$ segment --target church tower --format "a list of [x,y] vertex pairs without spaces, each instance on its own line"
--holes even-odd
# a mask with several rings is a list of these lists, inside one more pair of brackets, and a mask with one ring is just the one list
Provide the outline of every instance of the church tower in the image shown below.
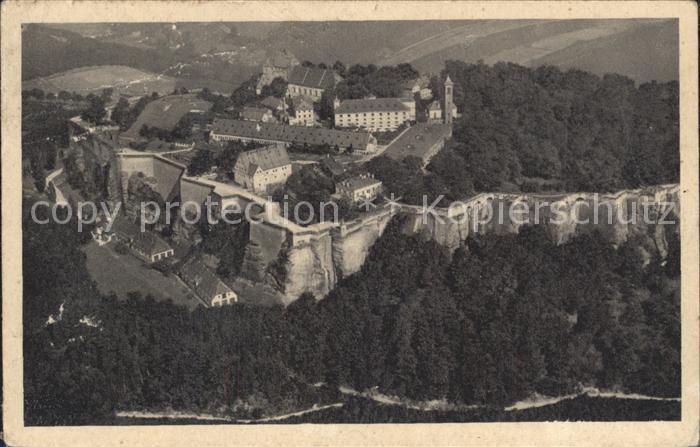
[[451,124],[453,118],[452,111],[454,107],[453,100],[453,83],[448,75],[445,81],[444,86],[444,105],[443,116],[445,124]]

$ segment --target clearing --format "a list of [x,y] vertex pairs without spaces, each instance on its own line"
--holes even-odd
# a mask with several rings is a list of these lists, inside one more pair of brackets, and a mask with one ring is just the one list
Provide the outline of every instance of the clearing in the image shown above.
[[139,131],[144,124],[150,127],[155,127],[166,130],[172,130],[173,128],[184,115],[193,110],[208,111],[212,105],[210,102],[200,99],[194,94],[187,94],[183,95],[173,95],[164,97],[148,103],[143,111],[128,131],[123,134],[125,137],[134,138],[139,138]]
[[160,272],[145,265],[143,261],[130,254],[119,254],[114,251],[115,242],[100,246],[91,242],[82,249],[87,257],[87,265],[90,275],[97,284],[100,291],[105,294],[113,292],[120,298],[126,298],[128,292],[138,291],[144,295],[151,294],[156,300],[163,301],[169,299],[175,304],[193,308],[200,306],[201,302],[173,273],[166,277]]
[[48,92],[57,93],[61,91],[74,92],[84,95],[90,93],[98,94],[105,88],[114,88],[113,99],[120,95],[139,96],[150,94],[155,91],[162,95],[172,92],[176,84],[176,80],[168,76],[152,73],[121,65],[108,65],[106,66],[96,66],[82,67],[59,73],[46,77],[33,79],[23,82],[22,89],[38,88]]

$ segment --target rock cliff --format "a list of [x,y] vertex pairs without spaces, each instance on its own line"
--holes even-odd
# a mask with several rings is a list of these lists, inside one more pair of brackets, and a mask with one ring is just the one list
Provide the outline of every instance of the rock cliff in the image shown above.
[[[351,222],[341,224],[330,230],[318,234],[309,241],[290,245],[284,281],[274,284],[286,305],[292,302],[303,292],[310,292],[320,299],[333,289],[339,279],[360,270],[371,247],[381,235],[392,217],[399,214],[406,217],[403,221],[403,231],[407,234],[421,234],[454,251],[472,234],[500,234],[517,233],[523,225],[545,225],[552,240],[562,244],[581,233],[598,230],[616,246],[633,236],[642,239],[647,249],[656,250],[663,258],[667,254],[666,231],[679,232],[679,185],[664,185],[655,187],[623,191],[613,194],[580,193],[552,195],[487,193],[478,195],[453,208],[435,210],[425,213],[423,207],[412,206],[382,207]],[[307,227],[309,231],[314,231],[314,227]]]

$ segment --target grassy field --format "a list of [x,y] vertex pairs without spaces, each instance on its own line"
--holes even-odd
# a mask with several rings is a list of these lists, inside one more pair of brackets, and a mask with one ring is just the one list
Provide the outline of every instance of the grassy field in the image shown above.
[[186,95],[179,95],[167,96],[151,102],[146,107],[129,130],[123,134],[127,137],[136,138],[139,136],[139,131],[144,124],[150,127],[155,127],[167,130],[171,130],[185,114],[194,109],[208,111],[211,107],[211,103],[197,98],[195,94],[188,94]]
[[125,66],[112,65],[114,66],[96,66],[79,68],[55,74],[47,77],[34,79],[23,82],[23,89],[39,88],[47,92],[57,93],[62,90],[83,94],[100,92],[105,88],[114,88],[114,97],[120,95],[141,96],[155,91],[162,95],[172,92],[176,84],[176,80],[170,77],[147,72]]
[[197,307],[201,303],[189,289],[172,274],[167,277],[160,272],[150,268],[139,259],[130,254],[120,255],[115,252],[113,242],[101,247],[94,243],[90,243],[83,250],[87,257],[88,271],[97,284],[100,291],[105,294],[113,292],[121,298],[125,298],[128,292],[138,291],[145,295],[150,294],[157,300],[163,301],[169,299],[173,301],[173,303],[191,308]]

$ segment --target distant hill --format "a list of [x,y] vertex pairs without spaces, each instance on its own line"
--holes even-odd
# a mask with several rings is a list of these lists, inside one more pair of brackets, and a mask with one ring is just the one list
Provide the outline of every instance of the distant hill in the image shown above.
[[679,71],[678,36],[678,29],[675,21],[666,21],[638,27],[616,34],[574,44],[566,48],[549,54],[530,62],[530,67],[545,64],[556,65],[562,68],[581,68],[597,74],[612,73],[626,74],[639,82],[654,80],[661,81],[677,80]]
[[474,62],[481,60],[488,64],[506,60],[528,66],[551,64],[566,68],[578,68],[598,74],[614,72],[628,76],[637,81],[678,79],[678,47],[677,24],[674,20],[638,19],[630,20],[512,20],[352,22],[175,23],[86,24],[28,25],[23,33],[23,79],[51,74],[82,66],[107,64],[128,66],[154,72],[167,71],[171,77],[202,81],[209,79],[235,86],[257,71],[271,51],[287,48],[300,60],[330,63],[340,60],[347,66],[357,63],[387,65],[409,62],[422,72],[439,72],[450,59]]
[[456,36],[445,34],[415,45],[408,50],[404,49],[383,61],[388,63],[410,62],[420,71],[430,71],[442,66],[445,60],[453,59],[469,62],[483,61],[488,64],[505,61],[532,67],[548,64],[568,68],[576,68],[602,75],[608,72],[623,74],[639,82],[653,80],[664,81],[678,79],[678,49],[677,26],[675,21],[583,20],[566,21],[542,21],[526,23],[499,23],[497,27],[489,27],[473,25],[462,30],[464,41],[456,45],[446,46]]
[[32,24],[23,26],[22,35],[22,79],[27,80],[59,73],[81,67],[107,65],[122,65],[157,73],[161,72],[174,63],[175,59],[172,54],[149,49],[142,49],[85,37],[66,30],[54,29],[39,25]]
[[61,91],[75,92],[84,95],[88,93],[99,93],[105,88],[113,88],[115,97],[119,95],[138,96],[149,94],[155,91],[162,95],[171,93],[176,85],[176,80],[170,77],[147,72],[126,66],[121,66],[103,65],[105,66],[82,67],[45,77],[38,78],[23,82],[23,90],[38,88],[46,92],[57,93]]

